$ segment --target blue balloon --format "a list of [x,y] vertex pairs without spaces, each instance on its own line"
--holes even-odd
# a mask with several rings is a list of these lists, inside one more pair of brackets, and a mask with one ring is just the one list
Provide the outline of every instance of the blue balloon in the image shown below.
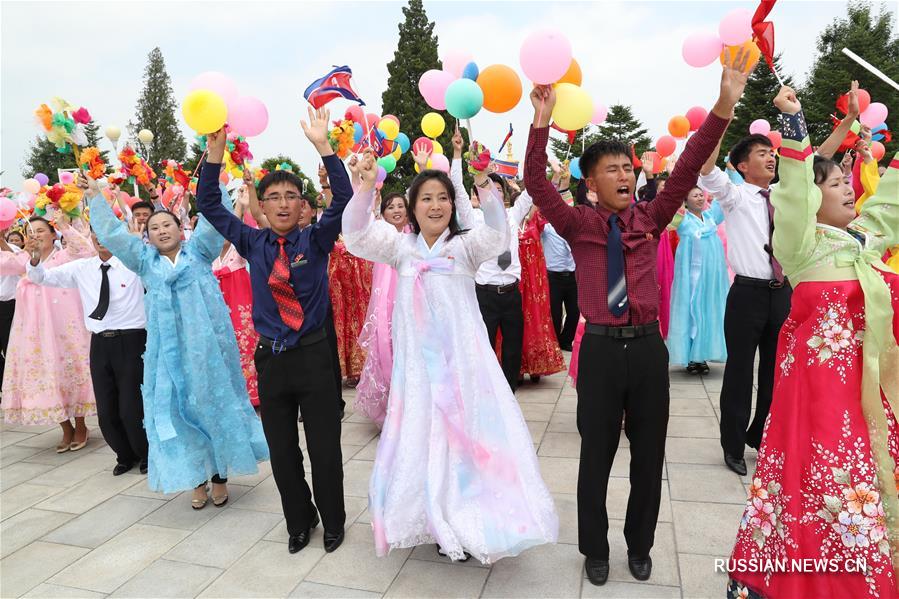
[[410,141],[408,137],[405,133],[400,132],[396,137],[395,141],[400,148],[402,153],[406,153],[409,149],[411,145]]
[[464,68],[462,73],[462,77],[468,79],[475,81],[477,80],[479,74],[479,70],[475,62],[469,62]]
[[886,123],[882,123],[872,128],[872,132],[875,133],[888,129]]
[[361,125],[358,123],[354,123],[354,142],[359,143],[362,139],[364,132]]
[[582,179],[582,174],[579,162],[581,158],[576,158],[572,159],[569,165],[569,171],[572,177],[576,179]]

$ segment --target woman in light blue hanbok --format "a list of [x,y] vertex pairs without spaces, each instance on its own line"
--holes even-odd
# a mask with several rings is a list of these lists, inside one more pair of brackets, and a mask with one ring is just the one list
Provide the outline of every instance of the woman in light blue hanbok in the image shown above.
[[[213,479],[212,500],[217,507],[227,502],[227,476],[257,473],[257,463],[270,457],[260,422],[249,401],[234,332],[229,313],[210,265],[223,248],[223,239],[202,216],[190,240],[182,243],[179,219],[167,211],[156,211],[147,222],[149,245],[128,231],[99,192],[95,183],[91,182],[90,220],[98,239],[128,268],[140,276],[146,289],[147,335],[143,381],[144,423],[149,443],[148,483],[151,490],[170,492],[194,489],[192,507],[199,509],[207,504],[207,481]],[[230,207],[229,197],[223,187],[222,202]]]
[[694,186],[686,198],[686,213],[677,227],[679,241],[675,258],[675,272],[671,297],[670,324],[667,342],[671,364],[686,366],[689,373],[704,374],[709,372],[708,361],[723,362],[727,359],[724,332],[724,312],[729,286],[728,274],[723,245],[716,231],[725,218],[723,212],[717,202],[713,202],[708,210],[703,210],[706,202],[703,191]]

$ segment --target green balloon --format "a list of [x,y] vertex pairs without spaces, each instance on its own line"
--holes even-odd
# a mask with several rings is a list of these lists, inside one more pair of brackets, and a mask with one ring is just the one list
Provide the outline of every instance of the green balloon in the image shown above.
[[391,173],[395,169],[397,164],[396,159],[391,155],[378,158],[377,163],[382,166],[387,173]]
[[476,82],[469,79],[461,78],[456,80],[448,86],[445,95],[445,100],[447,111],[453,116],[458,119],[467,119],[476,115],[480,110],[483,104],[484,98],[483,92]]

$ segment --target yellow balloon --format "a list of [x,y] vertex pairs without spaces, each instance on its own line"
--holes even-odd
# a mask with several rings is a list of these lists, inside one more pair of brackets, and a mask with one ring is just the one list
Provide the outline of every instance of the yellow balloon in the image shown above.
[[725,64],[725,58],[728,54],[731,61],[736,60],[736,56],[741,48],[748,52],[749,59],[743,73],[750,73],[759,60],[761,53],[757,45],[752,40],[748,40],[742,44],[734,46],[726,46],[719,57],[721,64]]
[[427,137],[434,138],[438,137],[445,131],[445,122],[442,116],[435,112],[429,112],[422,117],[421,126],[422,131]]
[[402,151],[400,147],[399,146],[392,152],[392,156],[397,160],[398,160],[400,159],[402,155]]
[[553,110],[552,117],[557,126],[567,131],[576,131],[586,126],[591,120],[593,113],[593,103],[588,93],[580,87],[570,83],[560,83],[555,86],[556,104]]
[[433,147],[433,153],[436,154],[444,154],[444,150],[441,144],[435,139],[433,141],[432,139]]
[[394,140],[399,133],[399,124],[395,120],[391,119],[383,118],[378,123],[377,127],[385,136],[389,140]]
[[182,113],[188,125],[198,133],[203,135],[214,132],[222,128],[227,119],[227,106],[221,96],[209,90],[199,89],[191,92],[185,99],[182,105]]

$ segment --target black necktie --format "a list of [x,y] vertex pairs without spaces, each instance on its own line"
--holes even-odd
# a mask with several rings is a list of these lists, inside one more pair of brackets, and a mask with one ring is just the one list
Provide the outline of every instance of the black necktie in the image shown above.
[[607,257],[608,293],[607,302],[610,312],[617,317],[622,316],[628,308],[628,302],[623,247],[620,229],[618,223],[619,219],[616,214],[612,214],[609,221],[610,229],[607,241]]
[[511,265],[511,251],[506,251],[499,255],[497,259],[497,263],[500,269],[505,270]]
[[102,280],[101,284],[98,304],[94,310],[89,316],[91,319],[102,320],[105,316],[109,308],[110,292],[108,273],[110,265],[105,263],[100,266],[102,273]]

